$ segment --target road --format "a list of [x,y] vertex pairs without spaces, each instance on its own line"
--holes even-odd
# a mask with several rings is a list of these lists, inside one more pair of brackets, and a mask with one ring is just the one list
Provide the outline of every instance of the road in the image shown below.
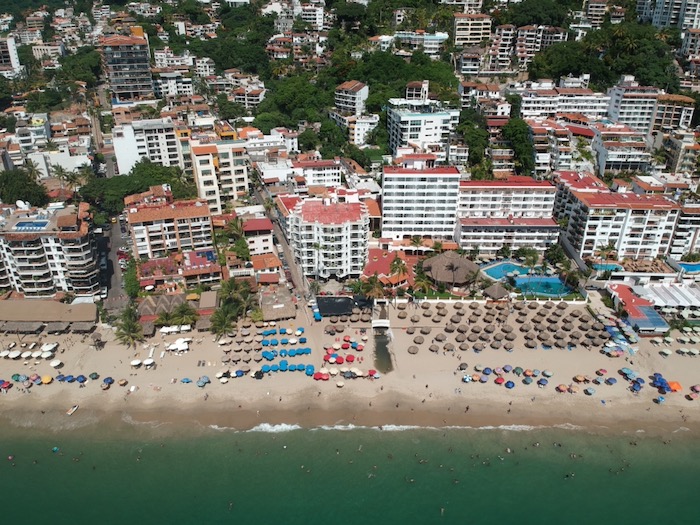
[[105,305],[108,310],[119,310],[126,305],[126,299],[124,291],[121,287],[123,275],[118,263],[117,250],[126,243],[121,237],[119,223],[115,224],[111,224],[108,237],[104,237],[104,248],[107,249],[108,261],[108,268],[106,273],[108,277],[108,296]]

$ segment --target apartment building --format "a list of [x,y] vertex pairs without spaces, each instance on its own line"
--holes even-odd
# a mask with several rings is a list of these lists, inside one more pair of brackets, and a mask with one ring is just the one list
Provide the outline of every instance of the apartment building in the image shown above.
[[243,234],[246,241],[251,255],[260,255],[273,253],[273,224],[271,220],[266,217],[264,218],[253,218],[245,220],[243,224]]
[[636,130],[622,124],[613,124],[606,122],[596,122],[591,125],[594,134],[591,144],[592,149],[596,156],[598,175],[603,176],[606,171],[646,171],[652,160],[645,138],[645,133]]
[[397,31],[394,35],[394,41],[412,51],[420,49],[428,56],[433,59],[437,59],[449,38],[449,34],[444,32],[429,33],[421,29],[413,31]]
[[454,46],[478,46],[484,41],[489,40],[491,36],[492,22],[492,18],[488,15],[477,13],[455,13],[454,18]]
[[585,17],[591,24],[593,28],[598,28],[602,26],[606,14],[608,10],[607,0],[587,0],[585,4]]
[[548,119],[526,119],[533,145],[533,151],[536,177],[545,177],[555,170],[571,170],[573,149],[571,131],[556,121]]
[[0,267],[0,286],[5,286],[29,298],[45,298],[54,296],[61,291],[81,296],[94,296],[100,293],[99,270],[97,264],[97,250],[88,203],[82,203],[77,206],[52,205],[45,209],[33,208],[22,202],[17,210],[6,206],[0,216],[0,259],[4,264],[4,268]]
[[154,50],[153,54],[155,67],[158,68],[178,68],[182,67],[193,68],[196,57],[186,50],[180,55],[175,54],[169,47],[164,47],[166,48]]
[[651,259],[668,255],[681,205],[661,195],[640,195],[633,193],[615,193],[607,191],[593,192],[572,191],[573,204],[564,237],[569,246],[580,259],[597,257],[601,248],[610,244],[614,247],[616,259]]
[[103,60],[103,66],[107,76],[113,96],[120,102],[148,99],[153,97],[153,85],[150,67],[150,52],[147,38],[145,34],[141,36],[126,36],[118,35],[102,37],[98,43]]
[[609,191],[607,185],[600,179],[591,173],[575,171],[555,171],[552,178],[557,190],[555,199],[554,216],[557,220],[566,220],[571,215],[575,200],[572,195],[573,191],[596,193]]
[[454,235],[459,195],[460,172],[455,166],[414,170],[396,166],[388,166],[383,169],[382,196],[382,237],[397,240],[414,236],[427,237],[435,239],[452,239]]
[[587,82],[572,83],[569,78],[562,78],[556,86],[552,80],[544,80],[537,82],[531,82],[523,89],[518,87],[509,89],[510,93],[518,93],[521,97],[521,118],[542,118],[553,117],[560,113],[575,113],[584,115],[591,119],[600,119],[607,116],[610,98],[607,94],[596,92],[584,86]]
[[652,127],[652,129],[667,132],[673,131],[679,129],[690,129],[694,113],[694,108],[695,102],[693,98],[684,95],[670,94],[660,94],[657,99]]
[[190,153],[192,161],[193,175],[197,188],[199,198],[205,200],[212,215],[218,215],[224,212],[226,205],[248,194],[249,190],[248,158],[244,141],[216,141],[204,143],[194,140],[190,144]]
[[47,58],[52,59],[57,59],[66,54],[66,50],[63,42],[59,41],[54,43],[44,43],[32,45],[32,53],[35,59],[39,60],[43,60]]
[[167,166],[184,167],[183,160],[175,124],[170,116],[162,119],[147,119],[117,126],[112,129],[114,151],[117,161],[119,173],[124,174],[128,173],[136,163],[145,158],[152,162]]
[[500,249],[506,246],[515,251],[521,248],[532,248],[541,254],[558,241],[560,229],[557,223],[552,217],[544,218],[515,218],[511,217],[493,218],[479,218],[465,217],[458,220],[455,238],[461,249],[466,250],[478,249],[481,255],[496,255]]
[[16,124],[15,137],[22,153],[26,154],[37,150],[45,146],[51,138],[51,124],[47,113],[33,113],[24,118],[18,119]]
[[0,38],[0,74],[6,78],[11,79],[23,74],[24,68],[20,63],[20,62],[17,50],[17,45],[13,34],[6,37]]
[[286,218],[287,237],[295,257],[305,276],[312,276],[323,279],[333,278],[342,279],[361,276],[367,258],[369,235],[369,216],[366,205],[361,202],[354,203],[336,202],[329,199],[306,199],[297,203]]
[[463,8],[463,13],[479,13],[481,10],[483,4],[483,0],[440,0],[440,3],[444,5],[459,6]]
[[463,76],[476,76],[484,67],[488,49],[475,46],[465,47],[459,55],[457,69],[457,73]]
[[398,148],[410,145],[426,151],[431,151],[439,155],[442,162],[446,157],[444,152],[450,136],[455,129],[459,121],[460,110],[446,107],[439,102],[426,98],[416,100],[393,98],[388,100],[387,123],[389,135],[389,147],[393,155]]
[[342,179],[345,174],[345,170],[339,158],[334,159],[301,161],[292,161],[292,171],[294,175],[304,177],[307,186],[314,186],[337,187],[342,186]]
[[359,116],[363,114],[365,110],[366,101],[369,94],[369,89],[367,85],[361,82],[353,80],[349,80],[338,86],[335,91],[335,110],[343,115],[352,115]]
[[698,164],[700,160],[700,145],[697,141],[695,133],[687,131],[676,131],[663,140],[663,146],[666,153],[666,161],[667,169],[672,173],[684,174],[690,176],[696,172]]
[[127,197],[125,212],[133,243],[134,257],[146,259],[163,258],[169,254],[181,251],[212,249],[213,244],[212,237],[211,215],[206,202],[199,200],[188,200],[164,202],[160,201],[138,204],[127,204]]
[[359,147],[366,145],[370,134],[379,124],[380,118],[378,114],[373,114],[354,116],[356,115],[345,116],[333,111],[328,114],[332,120],[348,131],[348,142]]
[[608,109],[608,115],[612,120],[628,126],[640,132],[647,133],[651,130],[654,120],[658,96],[664,93],[658,87],[646,86],[641,86],[632,75],[623,75],[619,83],[608,90],[610,101]]
[[509,24],[504,24],[496,27],[491,41],[491,45],[488,52],[488,60],[489,58],[488,70],[494,72],[507,72],[511,70],[512,66],[512,60],[515,48],[516,26]]
[[192,77],[184,74],[178,70],[163,70],[153,69],[153,76],[154,94],[156,98],[168,98],[182,96],[190,96],[194,95],[194,86]]
[[566,29],[550,26],[538,26],[530,25],[517,28],[515,47],[515,53],[518,61],[518,65],[521,70],[525,70],[534,57],[536,53],[542,51],[556,43],[563,42],[567,40],[568,35]]
[[691,253],[696,253],[700,251],[700,202],[689,199],[682,203],[673,235],[669,255],[675,259],[680,260],[682,256]]

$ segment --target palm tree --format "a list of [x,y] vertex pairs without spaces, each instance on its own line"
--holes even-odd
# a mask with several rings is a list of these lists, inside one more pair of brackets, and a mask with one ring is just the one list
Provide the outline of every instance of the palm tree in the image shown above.
[[238,216],[228,223],[227,228],[228,233],[230,237],[232,237],[236,240],[244,236],[244,228],[243,230],[244,225],[243,220]]
[[42,174],[37,163],[30,159],[26,159],[24,164],[24,168],[30,177],[38,181],[41,178]]
[[119,342],[129,347],[135,347],[137,343],[144,339],[142,326],[138,321],[138,315],[134,305],[130,304],[123,311],[117,324],[116,331],[116,337]]
[[362,295],[362,294],[364,290],[364,285],[363,281],[359,280],[353,280],[346,284],[346,287],[355,295]]
[[172,313],[175,323],[181,325],[192,325],[196,323],[198,316],[199,316],[194,307],[193,307],[187,302],[179,304]]
[[380,299],[385,296],[385,292],[384,287],[379,279],[376,273],[369,277],[365,282],[365,291],[364,295],[368,298],[373,299]]
[[215,335],[217,340],[232,330],[233,323],[237,321],[238,317],[238,313],[232,305],[225,303],[214,311],[210,319],[211,323],[211,332]]
[[70,172],[63,167],[59,164],[51,165],[51,170],[55,178],[58,179],[61,184],[61,188],[66,183],[69,177]]
[[405,261],[396,254],[394,258],[390,264],[389,270],[391,275],[395,275],[400,278],[407,275],[408,269]]
[[320,256],[321,244],[317,242],[313,244],[313,248],[315,252],[316,256],[315,259],[316,265],[316,276],[315,274],[316,279],[319,279],[320,267]]
[[538,260],[538,255],[536,251],[532,249],[532,252],[528,252],[525,256],[524,261],[525,266],[528,267],[528,273],[531,277],[534,273],[534,268],[536,267]]
[[600,258],[601,262],[608,260],[612,254],[616,251],[614,241],[610,241],[604,245],[602,244],[599,246],[598,251]]
[[319,294],[321,290],[321,285],[319,281],[318,280],[314,280],[309,283],[309,290],[311,294],[315,296]]
[[415,235],[411,237],[410,241],[410,245],[413,247],[421,247],[423,244],[423,238],[417,235]]
[[427,277],[423,276],[418,276],[413,285],[413,289],[417,291],[421,292],[427,295],[432,289],[432,283]]
[[52,139],[48,139],[45,145],[45,149],[48,151],[56,151],[58,150],[58,146]]
[[453,277],[452,282],[452,288],[456,287],[455,286],[455,273],[458,268],[458,267],[454,262],[450,261],[445,265],[445,269],[451,272]]
[[480,278],[480,270],[476,269],[468,274],[466,277],[466,284],[469,290],[473,293],[475,285],[479,282]]
[[435,241],[432,246],[432,248],[435,252],[439,253],[442,252],[443,248],[443,246],[442,242],[438,241]]
[[160,313],[158,317],[154,322],[154,326],[171,326],[179,323],[175,323],[174,315],[170,312],[165,311]]

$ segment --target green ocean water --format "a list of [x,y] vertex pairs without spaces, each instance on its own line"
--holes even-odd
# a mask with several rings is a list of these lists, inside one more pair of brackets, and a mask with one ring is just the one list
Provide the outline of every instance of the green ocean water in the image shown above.
[[285,427],[269,427],[262,431],[241,432],[207,429],[177,437],[179,433],[138,427],[115,438],[106,432],[78,431],[70,433],[7,439],[0,440],[0,485],[4,523],[32,521],[57,524],[96,523],[212,523],[348,524],[380,522],[384,524],[429,523],[584,523],[621,524],[652,523],[697,524],[700,520],[697,497],[700,468],[700,441],[686,432],[675,433],[667,445],[659,437],[632,436],[600,437],[575,429],[514,430],[494,429],[327,429],[279,431]]

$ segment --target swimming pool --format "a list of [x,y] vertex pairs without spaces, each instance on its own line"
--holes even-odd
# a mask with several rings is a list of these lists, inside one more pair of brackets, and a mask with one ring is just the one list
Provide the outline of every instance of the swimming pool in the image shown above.
[[536,276],[532,277],[523,277],[515,279],[515,286],[525,295],[532,294],[540,296],[560,296],[567,295],[573,291],[570,287],[566,286],[558,277],[545,277]]
[[601,271],[616,271],[625,269],[621,265],[614,263],[597,263],[592,265],[594,270]]
[[38,231],[43,230],[47,226],[49,221],[43,220],[28,220],[24,221],[18,221],[13,228],[17,231]]
[[686,273],[696,273],[700,272],[700,262],[690,263],[692,262],[679,262],[678,265],[684,269]]
[[493,265],[482,268],[482,271],[491,278],[496,280],[500,280],[506,277],[508,273],[514,272],[516,271],[523,275],[527,274],[527,268],[519,264],[510,262],[501,262]]

